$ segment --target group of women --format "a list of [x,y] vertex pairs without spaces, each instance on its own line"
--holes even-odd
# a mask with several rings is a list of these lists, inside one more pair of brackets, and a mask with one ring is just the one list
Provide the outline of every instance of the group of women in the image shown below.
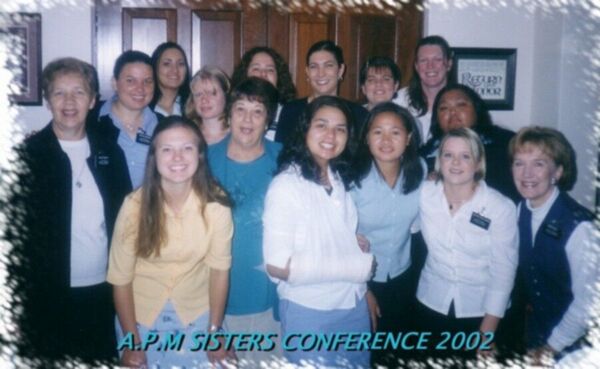
[[[453,59],[447,41],[436,35],[419,41],[410,87],[400,90],[401,74],[389,57],[371,57],[361,69],[360,84],[367,101],[364,107],[336,96],[345,70],[342,48],[327,40],[313,44],[306,57],[306,74],[313,94],[298,101],[286,62],[273,50],[262,46],[247,51],[231,80],[219,68],[206,66],[191,76],[184,49],[172,42],[161,44],[151,56],[137,51],[126,51],[116,60],[112,83],[115,96],[99,104],[97,73],[90,64],[71,58],[56,59],[44,68],[42,86],[53,121],[24,142],[20,151],[30,170],[20,178],[27,189],[13,192],[16,220],[14,233],[24,234],[13,252],[22,262],[11,265],[15,288],[20,294],[25,313],[19,318],[25,344],[22,353],[48,359],[77,358],[88,362],[115,360],[117,343],[132,334],[133,346],[121,345],[120,363],[136,367],[202,367],[212,363],[233,361],[253,367],[260,361],[284,357],[298,366],[311,362],[330,367],[399,366],[399,360],[420,357],[396,350],[282,351],[278,341],[270,351],[191,350],[188,344],[173,352],[156,346],[138,350],[145,336],[224,332],[276,333],[275,341],[289,333],[382,332],[430,331],[434,339],[424,356],[471,358],[492,353],[481,345],[435,350],[446,334],[491,337],[502,324],[516,280],[522,283],[527,305],[527,350],[534,358],[561,353],[582,345],[590,315],[590,287],[598,279],[590,213],[566,194],[577,180],[574,150],[558,130],[529,126],[516,134],[494,125],[482,99],[468,87],[448,81]],[[422,239],[427,249],[423,266],[415,250]]]

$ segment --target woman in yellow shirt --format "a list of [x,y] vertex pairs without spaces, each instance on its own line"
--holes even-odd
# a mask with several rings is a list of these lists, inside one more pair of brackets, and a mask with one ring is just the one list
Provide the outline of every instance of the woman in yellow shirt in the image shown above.
[[[192,339],[197,333],[216,332],[221,330],[228,285],[228,272],[231,262],[232,219],[228,200],[209,173],[205,159],[206,144],[198,128],[193,122],[178,116],[172,116],[160,122],[153,135],[147,160],[143,186],[127,197],[117,219],[109,260],[108,282],[114,285],[114,297],[118,320],[117,326],[119,346],[122,350],[121,363],[128,366],[169,367],[174,365],[197,367],[225,359],[228,354],[223,350],[211,351],[193,350]],[[180,348],[168,350],[160,349],[165,340],[183,333],[184,340]],[[143,345],[149,334],[158,336],[158,343],[146,347]],[[125,344],[129,336],[135,346]]]

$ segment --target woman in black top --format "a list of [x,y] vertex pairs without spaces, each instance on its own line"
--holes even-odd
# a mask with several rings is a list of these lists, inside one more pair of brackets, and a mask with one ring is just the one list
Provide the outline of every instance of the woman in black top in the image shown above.
[[44,69],[42,76],[43,93],[48,107],[52,114],[52,120],[45,128],[27,139],[19,149],[19,155],[29,171],[19,174],[10,194],[10,204],[4,209],[15,221],[8,227],[15,240],[10,260],[20,260],[9,265],[11,284],[23,307],[23,313],[17,320],[22,334],[19,344],[22,355],[48,360],[76,358],[88,363],[99,361],[113,361],[117,355],[114,328],[114,313],[111,288],[106,282],[108,251],[114,223],[124,197],[132,189],[123,152],[116,143],[86,130],[86,118],[98,95],[97,71],[89,64],[73,58],[62,58],[49,63]]
[[[284,143],[294,134],[295,127],[298,123],[301,115],[305,108],[311,101],[320,96],[338,96],[339,85],[342,81],[345,68],[342,49],[332,41],[328,40],[322,40],[312,45],[307,53],[306,62],[307,65],[305,70],[307,79],[311,86],[312,94],[308,97],[292,101],[284,105],[279,116],[278,125],[275,137],[276,141]],[[361,127],[366,118],[368,113],[366,109],[359,105],[350,101],[344,100],[350,109],[357,127]]]
[[433,171],[436,155],[443,135],[453,129],[464,127],[470,128],[476,132],[484,145],[486,156],[486,165],[489,169],[486,173],[485,180],[488,185],[511,199],[516,203],[520,198],[511,177],[511,164],[508,154],[508,145],[510,140],[515,134],[511,131],[494,125],[483,100],[474,90],[467,86],[460,84],[449,84],[439,92],[434,103],[432,116],[431,137],[422,149],[422,154],[427,163],[429,174]]

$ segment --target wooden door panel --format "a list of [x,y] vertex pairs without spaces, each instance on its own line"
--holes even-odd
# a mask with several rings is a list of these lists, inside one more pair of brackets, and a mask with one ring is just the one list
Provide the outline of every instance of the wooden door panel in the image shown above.
[[289,36],[290,40],[289,45],[289,58],[288,62],[292,76],[296,84],[297,91],[299,97],[307,96],[311,94],[311,89],[306,77],[305,70],[306,64],[305,57],[311,45],[318,41],[326,39],[335,39],[335,33],[336,19],[335,15],[317,16],[313,16],[305,14],[291,14],[289,18]]
[[308,49],[314,42],[324,39],[334,40],[343,49],[347,69],[340,90],[340,95],[350,99],[360,98],[358,84],[359,68],[370,55],[387,55],[394,58],[403,73],[403,86],[407,83],[412,72],[412,60],[415,46],[421,36],[423,15],[419,9],[420,1],[412,2],[390,12],[365,5],[339,14],[334,7],[322,9],[304,4],[287,7],[263,4],[258,6],[250,0],[242,0],[236,3],[225,3],[220,0],[208,0],[185,2],[166,0],[155,0],[147,3],[130,0],[95,0],[96,23],[93,61],[98,70],[103,98],[112,94],[110,83],[114,62],[121,52],[132,48],[151,53],[157,44],[168,40],[178,42],[186,52],[193,73],[206,64],[217,65],[230,75],[244,52],[255,46],[269,46],[275,49],[287,60],[300,97],[310,95],[310,90],[305,73],[305,56]]
[[123,8],[123,50],[130,50],[130,49],[142,51],[150,55],[159,44],[166,41],[177,42],[177,11],[174,9],[151,9]]
[[191,53],[192,69],[195,71],[206,65],[210,65],[217,66],[224,70],[228,75],[231,75],[235,66],[239,62],[241,50],[241,11],[192,11],[192,18]]

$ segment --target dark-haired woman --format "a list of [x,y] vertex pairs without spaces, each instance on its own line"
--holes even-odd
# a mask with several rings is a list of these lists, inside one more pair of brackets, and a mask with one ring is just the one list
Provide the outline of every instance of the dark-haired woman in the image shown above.
[[[227,303],[225,322],[228,331],[249,333],[262,332],[279,333],[279,326],[274,317],[274,309],[277,298],[275,286],[269,279],[263,267],[262,242],[263,225],[262,217],[266,192],[277,168],[277,158],[281,148],[280,144],[263,138],[268,125],[275,113],[277,105],[277,90],[269,82],[255,77],[250,77],[234,87],[230,96],[227,110],[231,133],[220,142],[210,147],[208,157],[211,171],[232,200],[233,210],[234,231],[232,245],[232,263],[230,275],[230,287]],[[281,356],[281,347],[278,340],[272,351],[255,350],[238,352],[238,359],[250,361],[246,364],[258,366],[261,361],[268,361],[273,356]]]
[[108,282],[114,285],[114,297],[120,332],[119,339],[122,352],[121,363],[126,366],[169,367],[173,366],[196,367],[225,359],[225,350],[190,352],[191,345],[186,344],[181,350],[160,350],[159,344],[146,350],[137,350],[122,337],[129,335],[137,346],[151,331],[162,337],[183,333],[187,339],[200,332],[221,332],[228,287],[228,277],[231,260],[230,250],[232,233],[231,213],[227,198],[211,176],[205,158],[206,145],[198,128],[194,123],[182,117],[174,116],[161,120],[152,138],[142,187],[127,197],[117,219],[109,261]]
[[[342,49],[332,41],[328,40],[322,40],[312,45],[307,52],[306,61],[306,77],[310,84],[313,93],[308,97],[291,101],[284,105],[278,119],[278,125],[275,140],[285,144],[290,137],[294,135],[295,127],[299,124],[300,116],[303,112],[307,104],[320,96],[337,96],[339,87],[345,71],[345,67]],[[361,106],[350,101],[344,100],[351,112],[356,130],[360,130],[368,112]]]
[[449,73],[452,67],[452,52],[448,43],[443,37],[436,35],[432,35],[424,38],[419,41],[415,50],[415,60],[413,66],[413,73],[408,87],[401,89],[394,100],[398,104],[409,109],[421,124],[421,131],[423,143],[427,142],[431,135],[432,118],[434,102],[438,93],[449,81]]
[[[43,70],[41,84],[46,105],[52,114],[52,120],[45,128],[28,138],[21,147],[21,158],[29,171],[15,182],[18,194],[12,192],[10,204],[3,209],[7,215],[7,236],[11,234],[22,242],[14,242],[11,260],[20,262],[8,265],[15,293],[21,298],[23,313],[17,317],[19,324],[19,354],[30,358],[59,360],[78,359],[89,365],[116,361],[114,326],[114,312],[110,286],[106,282],[109,245],[116,217],[124,198],[131,189],[124,154],[115,143],[89,131],[86,126],[86,119],[98,94],[97,72],[90,64],[74,58],[62,58],[50,62]],[[39,367],[56,367],[48,362]]]
[[179,44],[169,41],[161,44],[155,49],[151,57],[156,86],[152,100],[149,105],[155,112],[164,116],[177,115],[183,115],[185,104],[190,93],[190,74],[189,67],[185,52]]
[[361,86],[361,90],[367,99],[367,104],[363,106],[370,111],[378,104],[390,101],[395,97],[401,82],[401,73],[397,65],[391,58],[387,57],[376,56],[368,59],[361,68],[359,77],[359,81]]
[[[369,314],[365,295],[367,291],[366,281],[371,277],[374,260],[372,255],[361,251],[356,237],[357,217],[356,209],[348,191],[352,178],[350,165],[353,138],[355,134],[351,113],[344,101],[333,96],[322,96],[315,99],[308,105],[292,139],[282,152],[279,159],[279,173],[273,180],[267,193],[263,218],[264,227],[263,250],[267,271],[276,283],[280,300],[280,313],[283,337],[291,333],[370,332]],[[367,367],[369,363],[369,351],[340,351],[286,351],[285,355],[292,363],[300,364],[301,360],[308,360],[320,365],[332,366],[351,365]]]
[[289,69],[288,65],[281,55],[270,47],[258,46],[247,51],[234,71],[232,77],[232,85],[235,86],[248,77],[255,77],[263,79],[271,83],[277,90],[279,95],[277,112],[269,124],[266,134],[266,138],[273,140],[277,129],[277,121],[283,104],[288,102],[296,97],[296,90]]
[[510,153],[512,157],[512,172],[517,189],[524,199],[519,206],[519,232],[520,238],[519,271],[524,281],[528,309],[526,318],[527,324],[526,340],[528,352],[538,364],[546,356],[562,355],[581,347],[591,319],[593,300],[598,291],[595,286],[600,279],[598,264],[598,241],[594,235],[593,214],[578,203],[567,194],[577,181],[577,169],[574,150],[563,134],[554,129],[538,127],[529,127],[521,129],[510,143]]
[[[380,310],[380,316],[377,323],[377,330],[384,332],[410,331],[411,307],[416,287],[411,274],[411,228],[418,218],[420,186],[426,172],[424,161],[418,156],[418,147],[420,142],[419,129],[415,120],[408,110],[390,102],[376,105],[371,111],[362,136],[355,166],[358,172],[358,179],[351,193],[358,211],[358,233],[366,238],[377,261],[376,273],[368,284],[376,299]],[[397,354],[389,350],[373,352],[373,359],[376,364],[392,367],[397,363],[394,358]]]
[[508,155],[508,147],[510,139],[514,136],[513,132],[493,124],[491,117],[483,99],[470,87],[460,84],[450,84],[440,90],[434,104],[431,131],[432,137],[421,150],[427,163],[429,172],[433,172],[435,160],[443,135],[453,129],[464,127],[470,128],[477,133],[484,146],[485,151],[486,167],[491,169],[486,172],[485,182],[490,186],[511,199],[516,203],[520,197],[511,178],[510,166],[510,159]]
[[116,94],[99,108],[98,119],[92,119],[90,129],[111,140],[118,143],[125,155],[132,185],[135,189],[141,185],[144,174],[146,158],[148,151],[150,139],[158,122],[158,115],[149,108],[154,93],[155,83],[151,58],[146,54],[140,51],[128,50],[123,53],[117,58],[113,71],[112,85]]

